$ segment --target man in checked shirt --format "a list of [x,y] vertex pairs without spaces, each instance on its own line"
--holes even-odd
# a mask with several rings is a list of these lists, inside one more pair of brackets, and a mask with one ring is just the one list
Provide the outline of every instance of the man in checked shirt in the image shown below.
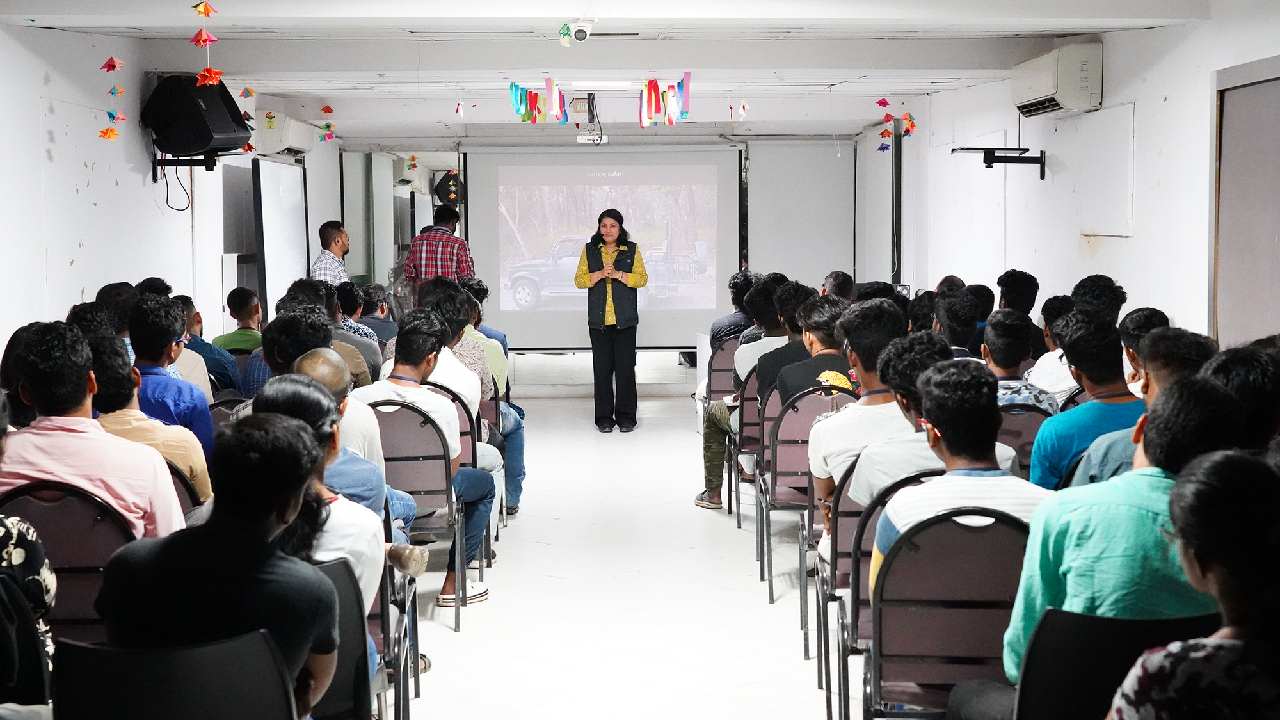
[[440,205],[434,209],[433,223],[414,239],[404,266],[404,279],[415,287],[437,276],[456,281],[462,278],[474,276],[474,264],[465,240],[455,235],[460,216],[456,208],[450,205]]

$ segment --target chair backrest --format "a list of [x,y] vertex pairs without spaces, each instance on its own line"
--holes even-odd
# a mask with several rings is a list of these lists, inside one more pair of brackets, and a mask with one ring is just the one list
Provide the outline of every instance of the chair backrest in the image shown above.
[[1027,524],[1012,515],[988,508],[968,507],[942,512],[908,529],[887,552],[876,580],[872,609],[873,634],[870,657],[872,704],[879,704],[881,683],[902,682],[939,686],[980,679],[1003,680],[1003,640],[1018,586],[1028,531]]
[[482,402],[479,409],[479,417],[485,421],[493,432],[501,433],[500,410],[501,394],[496,379],[492,380],[493,392],[491,400],[486,402]]
[[[836,386],[819,386],[804,390],[790,399],[782,406],[777,419],[771,426],[766,425],[770,460],[768,465],[775,487],[807,488],[812,482],[808,459],[808,440],[810,432],[818,417],[824,414],[836,411],[848,404],[856,402],[858,398],[850,391]],[[810,492],[807,497],[811,503],[814,495]],[[770,397],[778,395],[775,389]]]
[[105,631],[93,605],[102,582],[102,575],[108,560],[117,549],[134,539],[130,525],[120,512],[100,498],[75,486],[48,480],[23,484],[0,496],[0,514],[21,517],[35,527],[45,548],[47,558],[58,582],[57,602],[45,617],[57,637],[93,642],[105,640]]
[[167,464],[180,505],[184,515],[202,504],[195,486],[185,473],[174,463],[166,459]]
[[854,557],[853,540],[859,520],[866,508],[848,496],[848,486],[855,471],[858,458],[853,461],[845,470],[837,484],[833,497],[830,515],[831,529],[831,563],[833,567],[833,574],[837,576],[850,575],[853,571]]
[[739,346],[739,337],[734,337],[725,340],[719,345],[712,349],[708,365],[706,398],[711,399],[720,399],[735,392],[734,381],[734,355]]
[[386,400],[369,403],[378,420],[384,457],[386,481],[390,486],[414,496],[419,518],[446,506],[453,513],[453,495],[451,491],[450,457],[447,442],[441,430],[428,414],[413,404],[394,400]]
[[421,384],[432,391],[449,399],[453,404],[458,414],[461,451],[461,465],[465,467],[477,467],[477,448],[478,436],[476,418],[472,417],[464,399],[451,389],[437,383],[426,381]]
[[743,386],[739,395],[740,404],[738,409],[740,421],[738,436],[738,447],[742,449],[753,449],[759,447],[762,431],[761,413],[758,392],[758,379],[754,367],[743,380]]
[[1069,465],[1066,471],[1060,479],[1054,490],[1060,490],[1071,486],[1079,467],[1083,460],[1084,452],[1074,458]]
[[228,424],[234,411],[247,400],[238,397],[236,398],[226,398],[218,400],[211,404],[209,409],[211,414],[214,428],[219,429]]
[[1086,393],[1083,387],[1076,387],[1060,405],[1060,411],[1068,410],[1091,400],[1091,396]]
[[231,717],[240,720],[293,720],[296,716],[292,689],[293,685],[277,647],[263,629],[236,637],[201,645],[161,649],[125,649],[58,640],[54,657],[54,703],[58,720],[220,720]]
[[1014,718],[1030,720],[1075,720],[1079,718],[1102,718],[1106,716],[1115,693],[1135,661],[1144,652],[1176,641],[1209,636],[1221,626],[1219,615],[1157,620],[1130,620],[1083,615],[1050,608],[1043,615],[1030,640],[1022,666]]
[[322,563],[317,566],[332,582],[338,594],[338,613],[339,647],[333,680],[320,702],[313,708],[312,717],[318,720],[354,719],[368,720],[371,716],[372,695],[368,664],[367,628],[364,602],[358,582],[350,562],[344,558]]
[[999,442],[1013,448],[1017,454],[1019,471],[1025,474],[1030,467],[1031,454],[1035,438],[1041,425],[1049,417],[1049,413],[1037,406],[1029,404],[1009,404],[1000,407],[1002,423],[998,436]]
[[0,703],[13,703],[21,705],[40,705],[49,701],[48,659],[33,611],[17,580],[9,574],[0,573]]

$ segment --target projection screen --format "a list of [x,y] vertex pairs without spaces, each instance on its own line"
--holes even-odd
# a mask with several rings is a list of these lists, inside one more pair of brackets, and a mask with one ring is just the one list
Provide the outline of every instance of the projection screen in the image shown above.
[[636,343],[641,348],[693,348],[698,332],[706,332],[711,320],[729,311],[727,279],[739,266],[739,149],[728,146],[614,150],[603,148],[557,151],[544,149],[467,149],[468,237],[478,274],[492,289],[485,309],[487,322],[507,333],[513,349],[573,349],[590,347],[586,321],[586,291],[574,288],[574,274],[585,243],[595,231],[598,214],[608,207],[621,211],[632,240],[640,249],[650,279],[647,287],[639,291],[640,324]]

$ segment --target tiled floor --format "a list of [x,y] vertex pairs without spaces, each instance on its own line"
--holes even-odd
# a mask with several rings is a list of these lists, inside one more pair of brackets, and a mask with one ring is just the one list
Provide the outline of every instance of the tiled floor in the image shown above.
[[[590,352],[555,354],[513,354],[512,367],[513,384],[517,386],[517,395],[524,398],[543,397],[573,397],[590,398],[592,394],[592,356]],[[689,397],[695,382],[696,370],[678,364],[675,352],[664,351],[638,352],[636,370],[638,383],[641,387],[641,395],[648,397]]]
[[[700,440],[686,388],[684,399],[647,397],[640,402],[640,429],[632,435],[598,435],[592,424],[589,398],[531,399],[522,402],[528,412],[528,482],[521,513],[504,532],[488,581],[492,599],[464,610],[462,633],[450,631],[451,615],[431,606],[439,575],[425,577],[421,616],[422,645],[435,663],[412,710],[415,718],[606,718],[613,720],[648,718],[822,718],[825,714],[813,663],[803,660],[794,572],[795,542],[779,541],[775,563],[780,597],[770,607],[753,558],[753,518],[748,515],[741,531],[729,515],[695,508],[691,500],[702,485]],[[774,528],[779,539],[793,537],[795,522],[778,513]]]

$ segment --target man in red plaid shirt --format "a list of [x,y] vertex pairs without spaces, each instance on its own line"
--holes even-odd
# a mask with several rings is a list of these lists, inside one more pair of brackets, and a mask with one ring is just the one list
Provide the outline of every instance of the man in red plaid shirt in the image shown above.
[[474,276],[474,267],[467,243],[455,234],[460,217],[456,209],[449,205],[439,205],[433,213],[433,225],[427,228],[413,240],[404,268],[404,279],[412,283],[415,288],[422,283],[437,276],[442,276],[451,280]]

